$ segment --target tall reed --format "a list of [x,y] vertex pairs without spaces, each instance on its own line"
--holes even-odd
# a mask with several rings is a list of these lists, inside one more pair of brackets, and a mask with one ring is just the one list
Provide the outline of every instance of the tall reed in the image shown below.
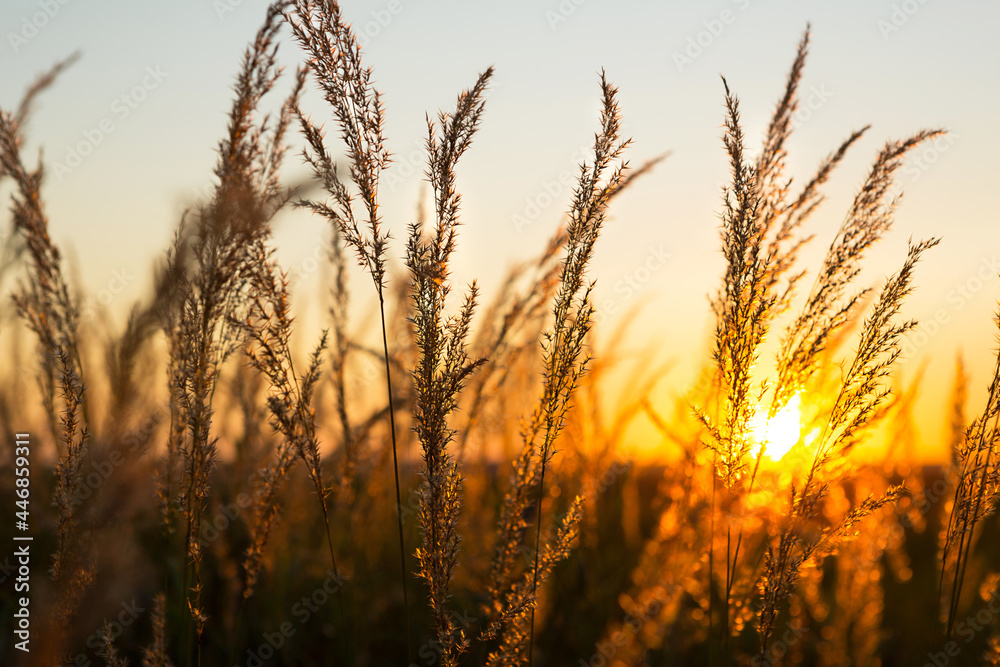
[[419,357],[413,375],[415,398],[413,410],[416,434],[423,450],[424,466],[418,516],[424,543],[416,552],[419,575],[427,584],[442,666],[455,667],[470,643],[463,630],[456,628],[447,605],[461,540],[457,527],[462,506],[462,474],[449,449],[455,435],[448,422],[468,377],[483,362],[468,357],[468,336],[479,290],[473,282],[457,315],[445,317],[446,299],[451,289],[449,261],[456,245],[460,197],[455,188],[457,162],[470,145],[485,107],[485,92],[493,70],[487,69],[472,88],[460,94],[453,114],[439,113],[437,127],[428,117],[428,177],[433,191],[435,220],[426,240],[421,223],[411,224],[405,259],[411,278],[414,335]]
[[52,502],[58,509],[56,546],[50,570],[51,577],[58,587],[58,604],[52,617],[47,620],[51,654],[58,652],[66,623],[76,612],[81,599],[92,583],[94,575],[93,553],[84,535],[80,535],[80,489],[84,485],[85,465],[89,459],[92,439],[84,380],[84,370],[78,337],[79,321],[78,302],[64,274],[62,255],[49,236],[49,224],[41,192],[45,172],[40,162],[33,170],[27,167],[22,157],[23,125],[29,118],[36,100],[78,56],[74,55],[58,63],[31,83],[14,113],[0,108],[0,180],[12,179],[11,209],[14,233],[23,244],[28,273],[14,291],[13,300],[17,313],[36,337],[40,371],[39,384],[43,406],[56,444],[55,485]]
[[[728,515],[753,491],[767,443],[757,442],[750,425],[760,410],[772,417],[809,383],[829,342],[840,333],[867,294],[867,289],[844,301],[844,292],[860,271],[861,256],[890,228],[896,200],[887,201],[895,172],[908,151],[940,132],[924,130],[904,141],[888,142],[876,160],[825,257],[801,314],[791,321],[780,341],[775,382],[770,385],[754,375],[760,351],[776,317],[789,307],[803,272],[793,273],[798,252],[811,237],[799,235],[799,229],[822,201],[819,189],[850,148],[868,128],[852,133],[820,166],[815,176],[791,199],[785,176],[786,142],[793,129],[792,119],[810,38],[807,27],[765,137],[763,152],[755,161],[747,160],[738,100],[725,81],[726,123],[723,140],[733,177],[724,194],[722,221],[723,254],[726,264],[723,285],[713,303],[717,323],[713,356],[719,399],[715,418],[702,408],[695,411],[708,435],[722,492],[720,509]],[[804,545],[797,535],[803,522],[816,516],[816,505],[826,492],[828,479],[820,480],[820,469],[833,476],[844,472],[829,470],[847,453],[862,428],[871,421],[890,391],[881,384],[899,357],[898,341],[915,323],[895,321],[903,299],[909,294],[912,268],[923,252],[938,242],[933,240],[912,246],[901,272],[887,282],[861,333],[857,354],[831,409],[806,477],[790,494],[789,512],[779,532],[778,544],[766,547],[762,577],[759,628],[763,658],[780,601],[791,594],[801,566],[842,529],[836,528],[818,542]],[[729,660],[730,607],[744,534],[742,524],[725,526],[725,576],[721,594],[721,652]],[[899,489],[890,488],[882,497],[867,499],[844,516],[841,525],[854,523],[899,496]],[[713,580],[714,542],[710,553],[709,580]]]
[[[555,443],[562,429],[574,392],[590,358],[584,351],[594,309],[590,297],[593,286],[585,277],[607,211],[608,203],[623,185],[627,164],[618,161],[630,141],[622,139],[616,88],[601,74],[602,105],[601,128],[595,137],[593,163],[582,163],[569,214],[563,262],[553,305],[553,320],[542,341],[544,371],[542,394],[522,433],[523,447],[511,473],[510,485],[504,499],[490,581],[489,638],[503,630],[499,648],[490,654],[487,665],[520,664],[520,657],[526,651],[529,666],[533,659],[535,606],[538,585],[553,565],[565,555],[579,519],[582,499],[576,498],[559,526],[555,541],[541,545],[542,506],[546,468],[556,452]],[[535,521],[533,561],[525,579],[518,580],[514,565],[528,524],[525,517],[533,507]]]
[[385,312],[386,262],[389,234],[383,228],[379,210],[378,188],[380,176],[391,160],[383,136],[384,112],[379,92],[373,86],[370,68],[363,67],[361,49],[351,25],[342,17],[339,4],[334,0],[293,0],[286,18],[298,43],[307,54],[310,69],[327,103],[331,106],[347,150],[350,176],[357,188],[366,219],[359,222],[368,228],[363,233],[354,211],[353,198],[346,185],[340,181],[335,164],[324,143],[323,133],[300,110],[299,120],[309,148],[302,154],[326,192],[327,201],[302,200],[300,204],[323,216],[338,229],[346,244],[353,248],[360,264],[372,278],[379,301],[387,395],[390,438],[392,446],[401,580],[406,626],[406,647],[412,663],[411,630],[407,580],[406,551],[404,541],[395,412]]
[[[278,182],[278,171],[283,157],[285,135],[302,82],[296,87],[276,122],[266,116],[260,123],[254,118],[263,97],[273,88],[280,73],[276,65],[276,38],[286,1],[270,5],[263,25],[245,52],[235,86],[236,96],[230,111],[227,134],[220,143],[215,175],[218,181],[210,201],[182,221],[171,250],[163,280],[171,285],[172,306],[163,313],[170,356],[171,427],[165,477],[169,484],[175,475],[171,467],[177,460],[183,469],[183,482],[176,499],[184,520],[181,595],[193,624],[194,634],[184,652],[191,661],[191,647],[200,663],[202,637],[207,617],[200,600],[203,587],[200,566],[204,555],[199,533],[210,498],[212,473],[217,457],[217,436],[212,435],[213,400],[222,364],[238,346],[238,333],[230,324],[248,304],[246,288],[259,260],[257,249],[269,233],[269,222],[289,197]],[[168,487],[161,494],[168,499],[174,494]]]

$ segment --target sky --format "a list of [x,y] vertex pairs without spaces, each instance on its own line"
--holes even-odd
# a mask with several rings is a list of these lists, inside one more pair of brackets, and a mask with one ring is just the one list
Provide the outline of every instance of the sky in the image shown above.
[[[817,236],[803,257],[805,269],[817,266],[882,143],[928,128],[945,128],[949,135],[916,152],[899,174],[904,196],[893,231],[870,253],[858,287],[876,286],[903,263],[908,238],[943,237],[921,264],[904,315],[922,321],[905,347],[904,380],[926,363],[920,402],[925,454],[943,454],[942,422],[956,353],[961,348],[971,372],[970,412],[981,405],[995,354],[994,312],[1000,292],[1000,227],[994,201],[1000,146],[995,120],[1000,103],[999,3],[982,0],[916,0],[637,2],[602,0],[512,0],[502,3],[414,0],[343,1],[343,14],[354,23],[387,110],[386,134],[396,162],[384,178],[382,198],[398,257],[422,187],[424,114],[454,107],[455,96],[491,64],[496,72],[481,130],[459,166],[458,187],[463,196],[462,228],[454,275],[457,285],[478,277],[487,294],[509,264],[538,254],[568,206],[574,171],[598,128],[600,70],[618,87],[632,165],[670,150],[669,158],[615,201],[595,256],[596,299],[604,331],[635,307],[628,354],[675,362],[657,393],[665,403],[680,394],[710,352],[708,296],[717,289],[723,267],[719,239],[720,194],[729,172],[722,146],[723,74],[740,99],[750,150],[756,151],[807,22],[814,31],[789,158],[790,173],[800,183],[854,128],[873,126],[832,177],[825,202],[808,229]],[[260,0],[179,0],[169,3],[61,0],[5,0],[0,7],[0,106],[9,110],[36,75],[78,49],[83,56],[43,98],[27,129],[30,155],[42,148],[49,175],[43,190],[54,240],[66,250],[91,295],[84,306],[120,313],[151,287],[153,263],[161,258],[183,209],[210,187],[216,144],[222,135],[241,52],[262,21],[267,3]],[[275,236],[284,265],[304,277],[300,294],[311,300],[323,298],[315,265],[328,238],[322,224],[302,213],[282,216]],[[285,33],[279,58],[292,68],[302,55]],[[304,102],[316,121],[330,118],[321,98],[311,93]],[[294,158],[287,173],[302,173]]]

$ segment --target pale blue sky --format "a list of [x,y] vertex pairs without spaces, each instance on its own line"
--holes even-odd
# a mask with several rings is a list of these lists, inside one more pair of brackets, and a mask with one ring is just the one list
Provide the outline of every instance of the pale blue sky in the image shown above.
[[[456,279],[482,278],[487,288],[509,262],[535,254],[553,230],[568,200],[570,184],[560,180],[597,128],[599,68],[619,86],[626,132],[636,140],[629,156],[635,164],[669,149],[674,155],[617,202],[597,250],[598,303],[612,302],[620,312],[649,299],[637,326],[637,339],[662,339],[663,354],[683,360],[677,379],[683,383],[690,360],[706,353],[707,294],[715,290],[722,267],[718,239],[719,190],[728,173],[721,145],[722,73],[741,98],[748,137],[755,150],[807,21],[813,23],[813,43],[802,86],[803,98],[816,108],[803,113],[790,147],[792,172],[801,181],[852,130],[870,122],[874,127],[832,179],[828,200],[812,223],[817,238],[809,258],[815,265],[883,141],[936,125],[952,134],[901,177],[907,192],[893,233],[872,253],[864,280],[876,281],[898,268],[908,236],[945,238],[921,266],[907,316],[930,319],[943,310],[941,330],[912,358],[931,353],[933,381],[947,383],[955,346],[963,344],[973,364],[986,365],[995,343],[989,320],[999,293],[1000,227],[994,201],[1000,146],[995,121],[1000,103],[1000,4],[984,0],[843,1],[715,0],[697,3],[578,0],[497,3],[417,0],[344,1],[343,12],[362,32],[369,25],[365,54],[386,101],[389,147],[398,157],[383,194],[387,222],[400,238],[412,216],[423,170],[410,164],[424,132],[424,112],[453,107],[455,95],[491,63],[497,74],[481,131],[459,168],[465,221],[457,257]],[[184,203],[208,183],[240,55],[264,16],[264,0],[182,0],[166,3],[6,0],[0,8],[0,104],[9,109],[36,74],[78,48],[84,56],[42,100],[28,130],[32,150],[43,145],[47,161],[65,163],[69,150],[101,127],[113,127],[74,170],[49,177],[45,190],[55,240],[76,253],[85,282],[95,291],[106,289],[117,270],[136,277],[111,306],[120,310],[150,285],[150,262],[162,255]],[[286,216],[277,236],[287,266],[302,265],[325,240],[325,229],[307,218]],[[329,116],[319,98],[310,95],[306,104],[317,120]],[[291,65],[301,54],[286,39],[281,58]],[[520,230],[515,217],[533,213],[532,203],[540,209]],[[986,368],[975,368],[976,390],[986,381]],[[937,395],[926,410],[944,409]]]

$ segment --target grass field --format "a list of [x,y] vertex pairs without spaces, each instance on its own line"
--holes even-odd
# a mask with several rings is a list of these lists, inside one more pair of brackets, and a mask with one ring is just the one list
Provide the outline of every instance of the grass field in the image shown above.
[[[759,149],[745,138],[739,92],[720,82],[722,145],[730,170],[718,212],[724,270],[711,297],[714,327],[698,381],[671,405],[652,398],[667,368],[620,354],[629,319],[606,331],[593,296],[593,260],[616,197],[670,156],[631,165],[618,89],[603,71],[594,83],[599,113],[561,225],[531,261],[513,267],[499,285],[453,284],[453,256],[462,253],[461,157],[475,148],[494,73],[488,67],[443,111],[427,114],[426,193],[409,221],[384,218],[379,184],[393,157],[384,134],[386,109],[350,20],[332,0],[288,0],[272,4],[236,75],[209,196],[186,211],[156,271],[155,289],[132,306],[124,328],[82,313],[86,298],[49,233],[44,163],[24,153],[24,129],[39,95],[72,74],[72,60],[59,63],[27,91],[19,107],[0,110],[0,180],[10,192],[11,235],[4,250],[2,324],[8,359],[0,386],[0,498],[3,665],[148,665],[936,665],[1000,664],[1000,548],[993,514],[1000,482],[1000,358],[983,402],[974,404],[961,356],[939,409],[950,417],[950,464],[928,465],[914,455],[915,401],[928,387],[899,377],[902,349],[917,325],[904,314],[911,292],[930,280],[920,263],[940,239],[912,239],[878,286],[858,284],[870,251],[895,224],[898,177],[908,155],[944,134],[934,128],[882,143],[821,261],[807,266],[800,256],[828,180],[870,127],[846,135],[813,172],[791,177],[787,153],[812,34],[804,32]],[[326,224],[324,301],[309,304],[326,329],[317,338],[297,325],[301,310],[271,234],[277,214],[301,208]],[[636,422],[644,422],[663,458],[632,456]],[[278,44],[302,61],[295,73],[277,67]],[[304,91],[319,91],[324,108],[305,108]],[[293,184],[286,173],[304,166],[310,178]]]

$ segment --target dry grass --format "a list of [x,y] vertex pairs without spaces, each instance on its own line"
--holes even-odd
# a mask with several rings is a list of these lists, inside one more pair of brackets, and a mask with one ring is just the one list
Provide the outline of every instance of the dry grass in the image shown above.
[[[190,665],[241,664],[431,665],[917,664],[962,641],[956,664],[997,663],[1000,621],[969,623],[997,593],[995,509],[1000,477],[1000,360],[981,413],[966,424],[967,378],[960,360],[950,401],[952,469],[920,470],[911,465],[912,411],[921,381],[901,388],[894,379],[903,339],[916,324],[903,316],[920,258],[938,239],[911,243],[900,269],[875,290],[855,286],[868,251],[894,224],[893,181],[908,152],[939,133],[922,130],[879,151],[806,291],[799,255],[828,179],[869,128],[852,132],[796,191],[787,172],[787,149],[811,36],[804,34],[757,156],[750,157],[737,98],[724,79],[724,148],[731,174],[721,205],[723,274],[713,304],[716,325],[701,381],[671,407],[651,399],[666,370],[639,357],[625,397],[610,411],[608,376],[622,366],[629,319],[595,351],[592,261],[613,199],[664,157],[630,170],[616,87],[601,72],[599,124],[560,227],[535,259],[513,268],[492,294],[474,283],[455,301],[451,272],[461,227],[457,167],[483,121],[492,68],[485,70],[449,111],[428,117],[426,143],[430,206],[409,225],[382,218],[379,181],[390,160],[382,102],[349,21],[331,0],[285,0],[274,3],[243,57],[214,173],[216,189],[183,217],[148,300],[134,306],[121,332],[79,322],[77,295],[48,232],[40,167],[25,167],[22,132],[35,100],[71,62],[60,63],[33,85],[15,112],[0,110],[0,178],[11,179],[13,239],[0,275],[18,271],[12,307],[37,348],[37,388],[25,390],[16,369],[0,393],[0,421],[29,420],[44,455],[32,462],[36,546],[54,554],[47,582],[32,580],[33,610],[46,641],[24,664]],[[288,278],[275,256],[270,225],[279,212],[297,204],[329,222],[330,328],[304,353]],[[623,457],[628,426],[643,419],[656,428],[675,457],[667,467]],[[779,466],[755,423],[778,417],[801,404],[800,431]],[[272,114],[267,111],[281,76],[275,56],[286,23],[305,60]],[[343,144],[334,149],[302,104],[306,87],[318,87]],[[281,168],[299,130],[312,190],[285,187]],[[348,315],[368,300],[378,318],[376,348]],[[374,359],[385,390],[359,389],[350,379]],[[879,459],[859,461],[856,446],[882,437],[893,441]],[[777,352],[773,378],[762,377],[760,358],[771,339]],[[358,275],[374,287],[374,300],[350,288]]]
[[83,593],[93,582],[93,548],[81,531],[78,499],[83,481],[83,467],[92,445],[82,360],[78,338],[78,305],[65,278],[61,254],[49,237],[47,216],[44,211],[40,191],[44,170],[40,164],[32,171],[25,166],[21,152],[21,126],[30,112],[35,97],[51,84],[59,73],[72,62],[72,58],[58,64],[36,81],[26,93],[16,113],[0,110],[0,178],[10,178],[14,184],[11,212],[14,231],[22,241],[26,275],[11,296],[18,314],[37,339],[39,393],[48,427],[56,444],[55,487],[50,503],[58,510],[55,548],[53,552],[50,574],[58,589],[58,600],[46,625],[55,646],[59,646],[60,628],[77,613]]

